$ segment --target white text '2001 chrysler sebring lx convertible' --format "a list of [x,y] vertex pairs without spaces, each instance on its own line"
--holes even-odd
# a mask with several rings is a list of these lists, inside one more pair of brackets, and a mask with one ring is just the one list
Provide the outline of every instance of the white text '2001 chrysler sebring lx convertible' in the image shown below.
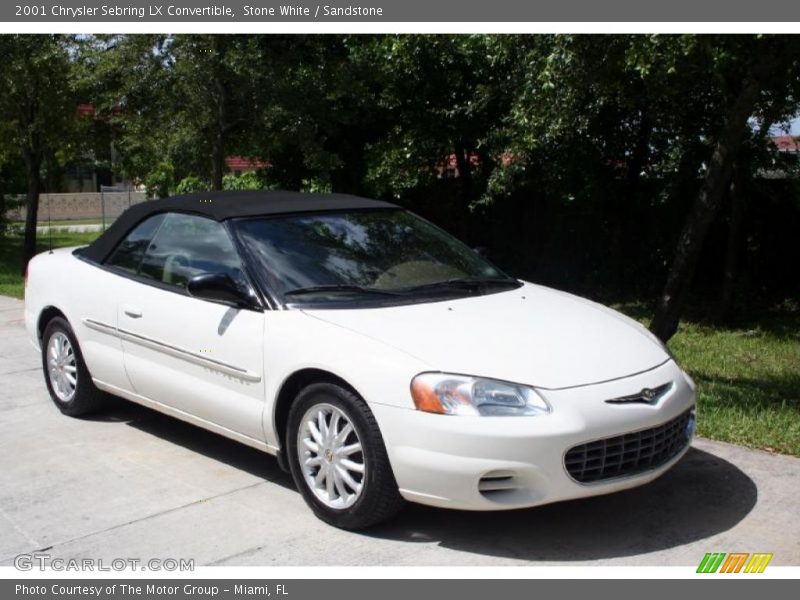
[[348,529],[364,528],[390,517],[407,501],[474,511],[518,508],[617,491],[649,482],[669,469],[687,450],[694,431],[694,385],[661,343],[636,322],[593,302],[509,277],[466,246],[432,224],[392,204],[350,196],[265,192],[220,192],[145,202],[129,209],[90,246],[38,254],[27,267],[25,319],[29,334],[41,351],[46,384],[57,407],[68,416],[99,409],[107,393],[128,399],[276,455],[314,512],[326,522]]

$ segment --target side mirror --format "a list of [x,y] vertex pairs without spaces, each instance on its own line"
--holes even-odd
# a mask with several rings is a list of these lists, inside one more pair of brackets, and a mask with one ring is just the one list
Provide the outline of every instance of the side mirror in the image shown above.
[[244,289],[239,285],[226,273],[204,273],[192,277],[187,284],[187,291],[191,296],[208,301],[250,309],[260,309],[259,302],[252,289]]

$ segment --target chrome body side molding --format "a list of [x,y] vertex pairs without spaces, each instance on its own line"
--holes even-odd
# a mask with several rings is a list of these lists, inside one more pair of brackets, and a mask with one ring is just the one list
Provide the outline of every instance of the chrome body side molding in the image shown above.
[[261,376],[251,371],[220,361],[211,358],[155,339],[143,336],[127,330],[118,328],[89,318],[82,318],[83,323],[89,328],[150,349],[172,356],[176,358],[250,382],[256,383],[261,381]]

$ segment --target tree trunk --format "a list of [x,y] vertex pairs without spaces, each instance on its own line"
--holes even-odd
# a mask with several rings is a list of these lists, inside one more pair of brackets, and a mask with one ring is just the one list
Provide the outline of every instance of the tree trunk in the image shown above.
[[650,330],[664,342],[673,336],[677,329],[707,231],[717,213],[725,190],[730,180],[733,162],[740,148],[760,91],[760,86],[754,78],[746,78],[738,95],[728,111],[725,121],[715,146],[703,183],[679,238],[665,287],[659,299],[654,317],[650,325]]
[[228,112],[228,89],[225,77],[224,55],[226,50],[222,36],[213,36],[214,57],[213,70],[213,82],[215,93],[215,135],[212,145],[212,157],[211,182],[213,190],[222,190],[225,167],[225,156],[227,135],[230,127]]
[[[733,165],[732,176],[729,194],[730,200],[730,211],[726,249],[723,270],[723,276],[716,318],[722,322],[729,320],[732,314],[734,294],[739,270],[739,259],[742,243],[741,232],[747,205],[747,200],[745,187],[746,183],[745,175],[750,173],[751,166],[747,161],[747,153],[743,151]],[[758,133],[753,142],[754,148],[761,148],[768,144],[769,134],[774,122],[778,121],[780,117],[779,107],[774,107],[764,115]]]
[[222,190],[225,165],[224,139],[221,133],[215,139],[212,145],[212,171],[211,184],[212,190]]
[[41,189],[41,160],[37,157],[35,152],[28,154],[25,158],[27,178],[26,215],[22,262],[24,272],[28,262],[36,254],[36,241],[39,197]]
[[5,195],[4,191],[0,188],[0,238],[4,235],[6,231],[7,221]]
[[744,180],[740,168],[734,164],[729,194],[731,207],[722,284],[717,315],[718,320],[723,321],[728,319],[731,312],[736,279],[738,272],[738,264],[740,241],[740,233],[745,204],[745,199],[743,186]]

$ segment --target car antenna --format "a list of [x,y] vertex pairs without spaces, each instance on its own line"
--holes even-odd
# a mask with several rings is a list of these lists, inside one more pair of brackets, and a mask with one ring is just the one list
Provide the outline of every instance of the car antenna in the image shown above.
[[53,254],[53,240],[52,236],[51,213],[51,197],[48,193],[48,200],[47,204],[48,214],[48,226],[49,248],[49,254]]

